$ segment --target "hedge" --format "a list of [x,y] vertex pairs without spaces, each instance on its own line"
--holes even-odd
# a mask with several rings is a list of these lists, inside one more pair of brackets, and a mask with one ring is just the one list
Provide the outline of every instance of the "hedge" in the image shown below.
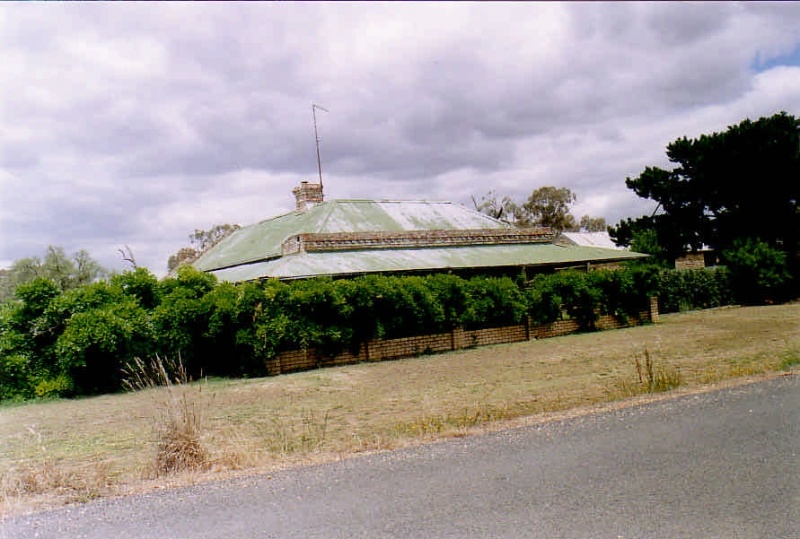
[[650,295],[660,295],[663,312],[684,308],[716,306],[728,300],[725,271],[697,270],[690,272],[665,271],[640,265],[619,270],[567,271],[537,276],[525,284],[506,277],[460,277],[453,275],[408,276],[370,275],[349,279],[321,278],[287,282],[274,280],[238,284],[218,283],[214,277],[185,266],[176,275],[160,280],[142,268],[63,293],[50,281],[38,280],[17,289],[16,300],[0,307],[0,400],[102,393],[121,390],[123,369],[136,357],[181,357],[190,374],[233,377],[266,375],[265,361],[284,350],[311,348],[334,354],[373,340],[446,332],[456,328],[475,329],[517,324],[527,317],[536,325],[568,318],[576,319],[583,330],[591,331],[599,313],[625,318],[643,310]]

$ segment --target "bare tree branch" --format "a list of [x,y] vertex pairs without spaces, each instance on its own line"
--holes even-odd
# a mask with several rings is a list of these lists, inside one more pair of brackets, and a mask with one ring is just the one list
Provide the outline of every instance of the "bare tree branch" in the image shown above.
[[122,257],[123,261],[130,263],[133,269],[137,269],[138,267],[137,263],[136,263],[134,255],[130,247],[126,243],[125,249],[117,248]]

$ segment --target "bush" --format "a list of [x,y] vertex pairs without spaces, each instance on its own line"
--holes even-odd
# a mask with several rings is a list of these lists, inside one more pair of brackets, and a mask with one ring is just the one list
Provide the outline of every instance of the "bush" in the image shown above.
[[217,286],[217,280],[213,275],[201,272],[190,266],[182,266],[175,277],[166,278],[160,283],[158,293],[161,299],[159,304],[153,311],[152,316],[157,343],[157,350],[169,357],[181,356],[187,369],[192,376],[199,376],[208,357],[201,337],[209,326],[209,304],[203,301],[204,297]]
[[662,270],[659,274],[659,310],[664,313],[684,311],[694,309],[701,309],[717,307],[731,303],[729,272],[725,267],[714,267],[700,269],[678,270],[672,269]]
[[228,376],[256,376],[266,374],[263,351],[259,346],[255,330],[257,317],[262,313],[264,298],[263,287],[258,283],[243,283],[236,285],[229,283],[222,283],[203,297],[204,309],[208,314],[208,327],[201,337],[204,343],[205,358],[202,369],[209,375]]
[[28,356],[21,354],[10,354],[0,351],[0,400],[22,400],[30,398],[34,395],[34,386],[30,369],[31,362]]
[[762,304],[788,300],[792,278],[787,262],[786,253],[782,251],[771,247],[765,242],[755,239],[741,239],[735,241],[732,248],[722,253],[722,258],[730,273],[731,288],[736,300],[744,304]]
[[380,339],[389,339],[440,332],[446,323],[444,310],[434,291],[428,287],[426,278],[416,276],[402,277],[379,275],[368,275],[354,280],[352,286],[343,287],[354,301],[355,309],[348,314],[349,321],[355,322],[356,331],[352,336]]
[[347,302],[341,288],[335,286],[331,278],[321,278],[298,281],[276,289],[276,293],[271,297],[270,310],[281,318],[275,321],[281,329],[282,341],[279,346],[287,348],[315,348],[325,354],[335,354],[343,350],[350,342],[352,331],[347,322],[350,318],[351,309]]
[[519,324],[523,319],[527,310],[524,294],[511,278],[474,277],[469,280],[467,289],[470,306],[464,313],[461,320],[462,326],[466,329],[474,329]]
[[127,362],[140,355],[149,353],[153,346],[154,336],[148,314],[131,297],[120,301],[104,305],[82,312],[76,313],[68,319],[63,333],[59,336],[56,346],[58,359],[59,373],[67,376],[74,384],[75,391],[79,394],[92,394],[118,391],[121,387],[121,373]]
[[527,312],[531,322],[535,325],[540,325],[551,324],[561,319],[563,314],[562,307],[563,301],[557,289],[556,285],[557,281],[554,275],[548,275],[542,274],[534,277],[526,291]]
[[160,303],[160,291],[158,279],[150,272],[144,268],[137,268],[133,271],[127,271],[113,276],[110,282],[112,286],[121,290],[124,295],[135,297],[141,307],[148,310],[154,309]]
[[440,305],[442,315],[441,326],[442,331],[450,331],[457,327],[464,326],[477,318],[473,299],[472,285],[464,279],[451,274],[436,274],[426,278],[426,285],[432,294],[436,302]]
[[596,278],[590,274],[573,270],[566,270],[547,275],[541,275],[533,280],[531,286],[539,291],[529,292],[528,297],[536,303],[528,307],[530,312],[535,308],[543,309],[542,312],[531,312],[532,320],[536,323],[551,323],[566,316],[577,321],[582,330],[592,330],[597,319],[602,297],[602,291],[591,281]]

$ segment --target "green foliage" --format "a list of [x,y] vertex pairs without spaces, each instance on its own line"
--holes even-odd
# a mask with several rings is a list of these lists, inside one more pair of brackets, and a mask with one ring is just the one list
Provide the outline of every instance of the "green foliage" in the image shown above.
[[191,246],[183,247],[176,253],[168,258],[168,270],[172,272],[182,265],[191,263],[211,248],[241,227],[236,224],[218,224],[207,230],[196,229],[189,237]]
[[630,245],[631,251],[651,255],[652,260],[663,267],[669,267],[670,261],[667,251],[659,244],[656,230],[652,228],[648,228],[643,230],[633,230]]
[[580,230],[584,230],[588,232],[603,232],[607,231],[608,227],[606,223],[605,218],[599,217],[600,218],[595,218],[588,215],[585,215],[581,217],[578,227]]
[[426,284],[436,300],[441,305],[442,315],[442,330],[450,331],[457,327],[464,327],[474,323],[478,318],[475,306],[472,301],[475,293],[473,283],[451,274],[436,274],[427,278]]
[[473,203],[477,211],[519,227],[531,227],[536,226],[549,227],[558,232],[568,230],[577,231],[582,228],[591,232],[607,230],[605,219],[601,217],[597,218],[585,215],[578,221],[570,212],[571,205],[577,200],[577,196],[568,188],[559,188],[551,186],[545,186],[534,190],[525,202],[521,204],[517,203],[511,197],[506,196],[499,200],[495,190],[490,191],[480,199],[480,203],[473,198]]
[[509,278],[474,277],[469,280],[467,289],[470,305],[461,318],[461,323],[465,329],[472,329],[519,324],[523,319],[527,310],[524,294],[516,284]]
[[60,288],[52,281],[45,278],[37,278],[30,282],[19,286],[15,292],[16,297],[23,302],[16,318],[21,323],[25,323],[42,315],[52,300],[60,294]]
[[60,292],[56,284],[47,279],[37,278],[29,283],[20,285],[15,292],[20,302],[12,305],[8,318],[7,327],[8,334],[3,340],[7,342],[13,342],[13,351],[31,357],[31,372],[36,374],[48,372],[53,365],[52,352],[52,347],[57,337],[56,331],[48,325],[45,314],[53,301],[59,296]]
[[526,292],[527,312],[532,324],[537,325],[544,325],[554,323],[562,318],[562,299],[558,292],[555,281],[551,275],[542,274],[535,276]]
[[625,184],[640,196],[657,202],[659,211],[653,215],[620,223],[611,233],[619,243],[627,245],[637,233],[644,234],[648,229],[655,232],[658,245],[672,260],[691,248],[699,248],[705,245],[720,252],[732,248],[736,240],[749,237],[759,237],[774,248],[778,248],[791,256],[790,264],[795,264],[800,237],[800,119],[782,112],[753,121],[747,119],[721,133],[703,135],[696,139],[680,138],[667,145],[667,155],[675,167],[669,170],[649,166],[636,178],[628,178]]
[[153,309],[152,318],[159,352],[169,357],[181,357],[192,376],[201,375],[204,350],[202,340],[197,338],[205,332],[209,322],[208,303],[203,301],[205,295],[209,293],[215,288],[217,281],[213,275],[201,272],[190,266],[183,266],[179,268],[176,276],[166,278],[159,283],[158,294],[161,302]]
[[574,216],[570,213],[570,207],[577,199],[576,195],[568,188],[558,188],[550,186],[545,186],[533,191],[523,207],[529,220],[539,226],[550,227],[557,231],[578,229]]
[[27,355],[10,353],[0,350],[0,401],[7,400],[13,400],[31,398],[33,395],[32,373],[30,371],[30,359]]
[[110,281],[111,285],[120,289],[125,295],[135,297],[138,301],[140,306],[149,310],[155,308],[160,302],[160,290],[158,278],[145,268],[137,268],[132,271],[128,271],[112,276]]
[[277,288],[271,297],[269,305],[271,313],[280,313],[279,318],[272,323],[281,328],[280,333],[283,337],[280,347],[291,348],[318,348],[321,353],[336,354],[348,346],[353,331],[346,322],[350,317],[350,308],[341,289],[334,285],[334,281],[328,278],[295,281],[289,286]]
[[643,303],[642,297],[636,288],[634,278],[631,272],[611,271],[593,271],[587,275],[589,286],[597,290],[596,296],[598,305],[594,308],[602,314],[607,314],[626,320],[640,311]]
[[202,336],[204,352],[202,370],[209,375],[228,376],[255,376],[265,374],[264,351],[260,349],[255,330],[257,320],[263,313],[264,294],[261,285],[257,283],[243,283],[236,285],[229,283],[222,283],[203,297],[204,308],[208,313],[208,328]]
[[371,311],[375,322],[373,338],[389,339],[438,332],[444,326],[445,316],[443,307],[437,300],[433,291],[427,287],[425,278],[415,276],[401,277],[378,275],[362,277],[358,282],[365,285],[371,297]]
[[731,304],[730,280],[728,270],[723,267],[708,268],[684,270],[664,269],[658,273],[658,280],[659,312],[666,313],[717,307]]
[[39,380],[36,384],[34,389],[34,393],[37,398],[46,398],[72,395],[74,390],[73,383],[70,377],[64,374],[60,374],[52,378],[47,378]]
[[61,247],[50,246],[46,249],[44,258],[33,257],[21,259],[14,262],[9,270],[0,273],[0,303],[11,300],[17,287],[29,283],[38,278],[42,278],[52,281],[61,290],[73,289],[96,281],[105,277],[109,273],[84,250],[79,250],[69,258]]
[[136,357],[148,355],[151,351],[153,344],[153,329],[146,311],[132,298],[124,298],[118,301],[111,302],[74,314],[68,319],[63,332],[59,337],[56,344],[59,372],[67,376],[73,381],[76,392],[80,394],[92,394],[116,391],[121,389],[121,373],[127,362]]
[[723,252],[722,257],[730,273],[731,287],[737,300],[745,304],[761,304],[788,299],[792,277],[787,262],[786,253],[771,247],[765,242],[755,239],[748,238],[736,240],[731,248]]
[[213,276],[186,266],[161,281],[142,268],[113,276],[110,280],[64,291],[47,279],[38,279],[17,288],[17,300],[0,308],[0,398],[4,400],[40,396],[67,396],[120,390],[122,372],[139,357],[180,357],[188,375],[253,376],[266,374],[266,360],[285,350],[310,347],[322,354],[335,354],[347,349],[355,351],[366,341],[452,331],[456,328],[474,329],[518,324],[528,315],[535,324],[546,323],[565,317],[576,319],[584,330],[592,330],[598,315],[605,312],[622,318],[639,312],[658,285],[654,268],[638,265],[621,271],[565,272],[536,276],[530,284],[505,277],[480,276],[466,279],[454,275],[406,276],[369,275],[351,279],[313,279],[285,282],[274,280],[255,283],[218,283]]
[[565,318],[575,319],[583,330],[593,330],[599,314],[608,314],[624,320],[635,317],[647,307],[648,298],[659,293],[658,268],[639,264],[632,264],[624,269],[618,270],[598,270],[587,273],[573,270],[537,275],[530,283],[526,291],[528,314],[533,325],[549,324]]

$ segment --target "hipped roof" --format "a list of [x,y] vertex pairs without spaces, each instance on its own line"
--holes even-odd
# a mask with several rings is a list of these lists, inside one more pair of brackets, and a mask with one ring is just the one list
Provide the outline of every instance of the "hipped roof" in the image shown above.
[[511,225],[451,202],[407,201],[329,200],[301,212],[295,211],[239,229],[201,256],[193,265],[197,269],[213,273],[221,280],[235,282],[271,278],[283,279],[372,273],[555,265],[562,266],[587,263],[597,263],[639,258],[645,256],[637,253],[595,247],[557,246],[550,242],[494,245],[404,247],[387,249],[354,248],[350,250],[299,252],[282,256],[282,243],[293,236],[312,233],[384,232],[393,233],[435,231],[514,229]]

